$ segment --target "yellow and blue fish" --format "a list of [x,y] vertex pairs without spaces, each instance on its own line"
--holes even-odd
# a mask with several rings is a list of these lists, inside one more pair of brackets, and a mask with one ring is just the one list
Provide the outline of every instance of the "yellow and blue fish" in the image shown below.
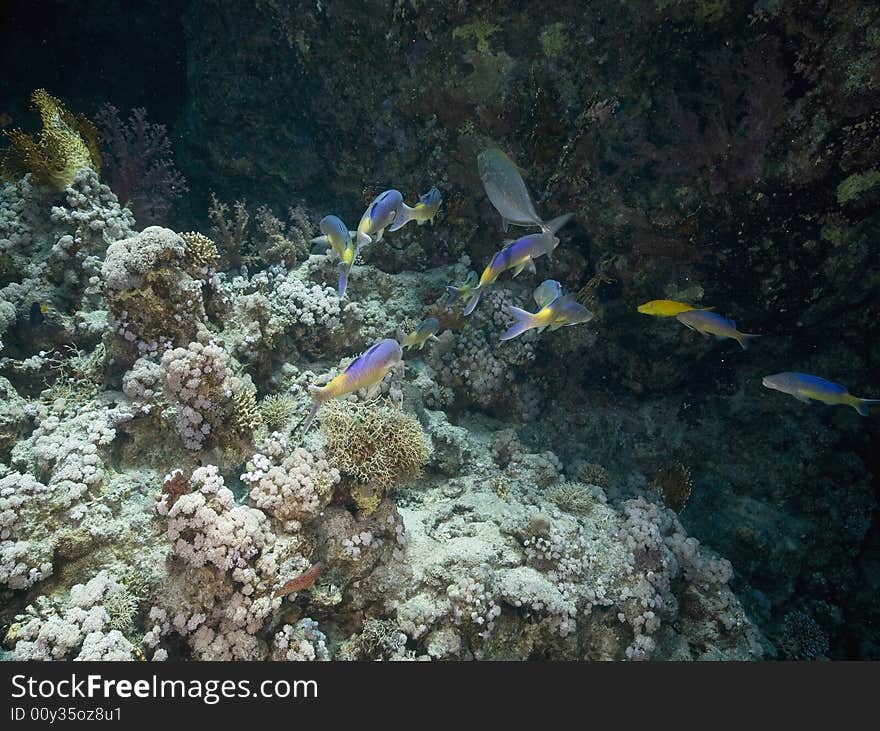
[[395,339],[384,339],[379,341],[349,364],[343,373],[339,374],[323,387],[313,385],[309,387],[313,403],[311,410],[304,424],[304,432],[308,431],[318,410],[323,403],[356,391],[363,388],[371,388],[377,385],[389,371],[401,362],[403,354],[400,344]]
[[34,301],[29,308],[29,323],[33,326],[37,326],[44,323],[49,312],[49,306],[43,302]]
[[871,407],[880,404],[880,399],[869,399],[852,396],[844,386],[813,375],[795,372],[784,372],[764,377],[761,383],[766,387],[792,396],[803,402],[816,401],[829,405],[843,405],[852,406],[861,416],[869,416]]
[[328,215],[321,219],[319,225],[323,235],[313,239],[309,242],[314,244],[323,243],[329,243],[333,251],[341,260],[338,268],[339,276],[337,291],[340,299],[344,299],[349,275],[356,258],[357,251],[351,236],[357,232],[350,232],[341,219],[334,215]]
[[398,230],[411,221],[416,221],[419,226],[429,221],[433,224],[433,219],[437,215],[442,199],[441,194],[438,188],[432,187],[430,191],[420,197],[419,202],[413,208],[403,203],[394,221],[387,229],[390,233]]
[[571,214],[566,214],[542,225],[541,232],[529,234],[506,244],[504,248],[496,254],[481,275],[479,282],[464,310],[465,315],[472,314],[484,290],[496,281],[500,274],[512,269],[514,278],[527,267],[531,272],[535,271],[534,259],[544,255],[550,255],[559,243],[559,238],[554,234],[571,219]]
[[759,335],[740,332],[736,326],[736,322],[709,310],[687,310],[676,315],[676,319],[687,327],[700,333],[707,337],[713,334],[716,338],[723,339],[728,338],[737,340],[743,350],[747,350],[749,342],[753,339],[760,337]]
[[422,350],[427,341],[432,339],[436,340],[436,333],[439,332],[440,326],[439,321],[435,318],[427,318],[413,331],[406,335],[400,343],[404,349],[416,347],[417,349]]
[[594,317],[593,313],[570,296],[563,296],[560,283],[554,280],[546,280],[534,291],[533,296],[539,308],[537,312],[533,313],[509,305],[508,310],[515,320],[515,324],[502,334],[500,340],[505,341],[512,339],[531,329],[542,331],[547,328],[553,331],[565,326],[572,326],[590,321]]
[[402,194],[397,190],[389,189],[377,196],[364,213],[359,223],[356,236],[358,249],[367,244],[381,240],[385,229],[392,224],[400,213],[403,202]]
[[472,293],[478,285],[478,276],[476,272],[470,271],[462,284],[458,285],[447,285],[446,288],[447,293],[453,296],[455,302],[457,302],[469,299]]

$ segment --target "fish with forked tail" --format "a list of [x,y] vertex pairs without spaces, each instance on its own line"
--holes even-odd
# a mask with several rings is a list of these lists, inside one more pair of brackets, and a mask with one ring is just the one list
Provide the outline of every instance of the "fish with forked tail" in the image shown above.
[[304,433],[308,431],[318,410],[323,403],[364,388],[370,388],[378,384],[390,370],[401,362],[403,354],[400,344],[395,339],[382,339],[350,363],[343,373],[339,374],[323,387],[313,385],[309,387],[313,401],[313,405],[304,425]]
[[433,224],[434,218],[437,214],[442,200],[441,194],[438,188],[432,187],[430,191],[420,197],[419,202],[413,207],[408,206],[405,202],[401,204],[400,209],[393,222],[386,230],[393,232],[398,230],[411,221],[416,221],[419,226],[429,221]]
[[439,332],[440,326],[438,319],[432,317],[424,320],[420,324],[416,329],[408,334],[402,339],[401,344],[403,348],[415,348],[422,350],[425,344],[430,340],[436,340],[436,333]]
[[571,326],[587,322],[593,319],[593,313],[570,296],[563,296],[558,282],[554,280],[546,280],[534,291],[533,296],[540,310],[534,313],[512,306],[507,309],[517,322],[502,334],[500,340],[505,341],[512,339],[531,329],[542,331],[547,327],[552,331],[565,326]]
[[357,248],[361,249],[364,245],[381,240],[386,228],[392,224],[400,213],[403,202],[402,194],[398,190],[390,189],[377,196],[364,213],[359,223],[357,231]]
[[476,272],[470,271],[462,284],[458,285],[446,285],[446,291],[454,298],[453,302],[458,302],[469,299],[472,293],[478,285],[479,278]]
[[829,405],[847,405],[853,407],[861,416],[869,416],[871,407],[880,404],[880,399],[869,399],[852,396],[844,386],[813,375],[795,372],[785,372],[767,376],[762,379],[762,386],[785,393],[803,402],[816,401]]
[[470,315],[475,308],[482,294],[504,271],[513,270],[514,278],[526,268],[535,272],[534,259],[544,255],[550,255],[559,243],[559,238],[554,234],[571,219],[571,214],[565,214],[542,225],[542,230],[507,243],[501,251],[497,252],[489,264],[484,270],[464,310],[464,315]]
[[337,291],[340,299],[344,299],[346,291],[349,274],[356,258],[357,251],[352,241],[352,234],[357,232],[350,232],[346,225],[337,216],[328,215],[321,220],[319,225],[323,234],[322,236],[312,239],[310,243],[329,243],[332,249],[340,259],[339,269],[339,277]]
[[759,335],[740,332],[736,326],[736,322],[709,310],[690,310],[676,314],[676,319],[687,327],[700,333],[707,337],[713,334],[716,338],[723,339],[729,338],[737,340],[743,350],[747,350],[749,342],[753,339],[760,337]]

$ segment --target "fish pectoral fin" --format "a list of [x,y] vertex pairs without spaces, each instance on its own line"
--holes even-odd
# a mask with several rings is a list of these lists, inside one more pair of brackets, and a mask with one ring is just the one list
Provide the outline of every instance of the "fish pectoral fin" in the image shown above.
[[368,400],[373,400],[378,394],[382,383],[381,379],[380,381],[373,385],[368,387],[365,398]]
[[526,263],[526,268],[531,272],[529,273],[535,274],[536,272],[536,266],[533,259],[530,258]]
[[525,263],[518,265],[513,269],[512,276],[514,278],[518,276],[524,269],[526,265]]

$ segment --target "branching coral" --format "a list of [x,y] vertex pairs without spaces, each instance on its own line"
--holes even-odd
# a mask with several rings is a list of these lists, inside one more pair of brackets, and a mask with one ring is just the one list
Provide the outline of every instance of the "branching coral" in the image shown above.
[[261,248],[262,258],[270,265],[277,264],[289,269],[308,255],[309,241],[312,226],[307,217],[305,210],[300,206],[289,208],[289,222],[285,222],[275,216],[267,206],[261,206],[256,213],[257,226],[266,238],[265,244]]
[[174,200],[188,191],[184,177],[175,167],[171,145],[164,125],[149,122],[144,108],[134,109],[126,123],[121,120],[117,109],[109,104],[104,104],[95,116],[100,131],[105,164],[104,178],[119,198],[133,213],[141,226],[160,223]]
[[11,144],[0,155],[0,174],[13,181],[30,172],[34,181],[61,190],[71,184],[80,169],[89,167],[99,172],[101,160],[97,145],[97,130],[84,116],[71,114],[58,99],[51,96],[43,89],[38,89],[31,95],[32,105],[39,113],[42,121],[42,129],[38,137],[34,138],[20,130],[4,132]]
[[186,261],[192,269],[205,273],[210,269],[216,266],[219,258],[219,253],[216,244],[209,237],[197,232],[184,232],[179,235],[184,240]]
[[223,255],[228,266],[232,269],[239,269],[242,263],[243,250],[247,240],[247,228],[250,218],[244,201],[237,201],[234,205],[234,219],[229,219],[229,208],[228,204],[219,200],[216,195],[212,192],[212,203],[208,214],[223,250]]
[[200,449],[209,435],[216,437],[224,423],[235,411],[233,395],[238,393],[239,382],[228,367],[228,356],[216,343],[191,342],[187,348],[175,348],[164,353],[161,365],[165,372],[167,394],[178,403],[178,429],[185,447],[192,450]]
[[331,463],[358,483],[351,491],[360,508],[370,513],[389,489],[412,482],[418,478],[430,454],[428,442],[417,419],[403,413],[389,404],[380,402],[356,403],[344,401],[334,401],[325,405],[319,413],[322,431]]
[[329,465],[323,453],[313,454],[302,448],[296,448],[289,456],[281,457],[286,447],[286,442],[282,436],[276,433],[270,437],[265,453],[255,454],[247,464],[248,471],[241,476],[242,482],[249,486],[251,499],[256,506],[276,519],[289,531],[296,530],[300,523],[314,519],[330,500],[333,487],[340,479],[339,472]]
[[263,421],[269,429],[278,430],[283,430],[290,420],[293,414],[294,408],[294,403],[291,397],[285,394],[273,394],[265,397],[260,403],[259,406],[260,413]]

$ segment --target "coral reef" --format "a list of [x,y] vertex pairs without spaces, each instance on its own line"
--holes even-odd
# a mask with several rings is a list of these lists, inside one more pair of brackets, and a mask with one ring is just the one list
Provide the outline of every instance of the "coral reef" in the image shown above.
[[[182,3],[172,45],[179,90],[155,82],[147,65],[100,83],[69,57],[70,88],[57,90],[73,107],[98,110],[108,100],[135,111],[126,123],[111,106],[97,114],[105,163],[100,168],[92,128],[39,91],[34,98],[43,121],[41,134],[5,133],[0,187],[0,625],[7,626],[2,656],[37,659],[273,659],[273,660],[880,658],[877,417],[783,400],[763,391],[760,378],[782,367],[829,375],[856,393],[878,397],[879,10],[868,2]],[[533,273],[503,274],[468,318],[443,288],[486,266],[506,238],[484,194],[474,157],[502,146],[525,171],[538,210],[548,220],[572,212],[558,247]],[[336,296],[337,260],[313,240],[316,222],[329,212],[354,225],[372,199],[393,185],[409,203],[434,184],[444,194],[431,226],[408,225],[363,248],[352,268],[346,300]],[[327,403],[318,414],[321,428],[302,433],[310,394],[350,365],[352,357],[407,325],[435,316],[439,336],[376,388]],[[510,324],[509,307],[528,307],[535,283],[554,277],[597,315],[594,324],[497,341]],[[747,354],[637,312],[636,304],[661,297],[713,308],[763,336]],[[339,38],[325,28],[358,28],[346,49],[358,68],[337,63]],[[36,73],[8,74],[24,105]]]

